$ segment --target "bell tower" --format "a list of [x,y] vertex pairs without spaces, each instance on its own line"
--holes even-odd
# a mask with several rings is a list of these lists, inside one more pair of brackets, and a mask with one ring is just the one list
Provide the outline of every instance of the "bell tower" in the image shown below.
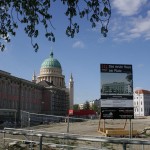
[[71,73],[69,85],[69,95],[70,105],[70,109],[73,109],[74,101],[74,83],[72,75],[72,73]]

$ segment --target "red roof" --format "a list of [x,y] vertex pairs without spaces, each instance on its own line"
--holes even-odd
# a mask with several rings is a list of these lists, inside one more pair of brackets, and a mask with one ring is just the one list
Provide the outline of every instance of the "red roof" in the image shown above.
[[150,91],[142,89],[138,90],[136,90],[135,93],[138,94],[150,94]]

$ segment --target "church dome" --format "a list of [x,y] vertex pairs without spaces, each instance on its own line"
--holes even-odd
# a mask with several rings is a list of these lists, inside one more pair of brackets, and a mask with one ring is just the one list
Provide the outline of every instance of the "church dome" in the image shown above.
[[44,60],[44,61],[41,66],[41,70],[43,68],[57,68],[61,69],[61,65],[58,60],[53,58],[53,52],[51,52],[50,57]]

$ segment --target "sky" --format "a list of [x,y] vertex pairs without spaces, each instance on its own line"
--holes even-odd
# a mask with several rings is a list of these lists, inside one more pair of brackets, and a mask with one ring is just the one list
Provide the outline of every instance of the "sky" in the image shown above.
[[106,38],[100,33],[101,25],[99,22],[95,29],[91,28],[91,24],[85,19],[78,18],[78,22],[80,26],[80,32],[72,39],[66,36],[65,30],[69,22],[68,21],[64,14],[64,8],[58,3],[52,6],[51,12],[53,13],[52,23],[55,29],[50,29],[54,32],[56,39],[56,43],[48,42],[44,35],[44,29],[39,25],[40,36],[36,40],[40,47],[37,53],[35,53],[30,40],[24,32],[22,24],[20,25],[16,36],[11,38],[11,43],[6,44],[6,49],[4,52],[0,52],[0,69],[9,72],[14,76],[28,80],[32,80],[32,76],[34,71],[39,75],[41,65],[44,60],[49,57],[52,48],[53,50],[54,56],[61,64],[65,78],[66,85],[68,88],[71,72],[74,80],[74,103],[82,103],[100,98],[101,77],[100,72],[100,64],[129,64],[133,65],[133,81],[134,89],[141,89],[150,90],[150,27],[150,0],[111,0],[112,16],[111,16],[108,28],[109,32]]

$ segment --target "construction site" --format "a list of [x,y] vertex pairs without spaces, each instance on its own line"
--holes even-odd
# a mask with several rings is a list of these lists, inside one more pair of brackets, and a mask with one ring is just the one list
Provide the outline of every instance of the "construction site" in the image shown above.
[[[66,149],[69,147],[72,149],[85,149],[119,150],[133,149],[138,150],[150,150],[150,117],[136,118],[131,120],[119,119],[105,119],[107,120],[97,118],[91,119],[86,119],[67,117],[66,118],[59,116],[56,117],[54,122],[49,120],[48,119],[53,116],[47,116],[46,115],[47,119],[48,120],[39,125],[33,125],[31,119],[30,122],[24,120],[22,123],[22,128],[4,128],[4,130],[1,130],[0,136],[1,140],[0,139],[1,144],[0,149],[8,148],[14,150],[17,145],[22,145],[21,150],[32,149],[37,150],[47,149],[47,150],[51,149],[55,150],[60,149]],[[59,119],[59,122],[55,121]],[[42,145],[40,143],[42,139]]]

